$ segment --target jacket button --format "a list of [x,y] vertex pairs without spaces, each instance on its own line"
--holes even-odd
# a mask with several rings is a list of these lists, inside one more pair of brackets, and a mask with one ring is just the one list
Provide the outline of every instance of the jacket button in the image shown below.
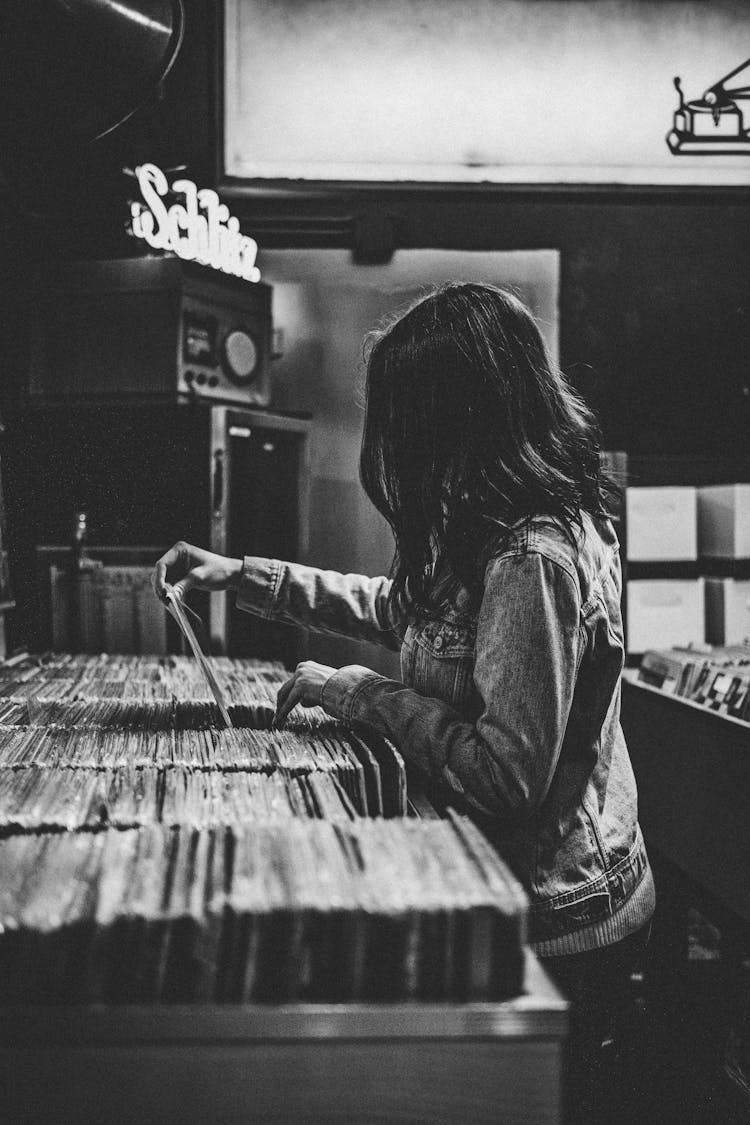
[[434,646],[435,650],[439,651],[443,645],[443,639],[439,634],[434,641]]

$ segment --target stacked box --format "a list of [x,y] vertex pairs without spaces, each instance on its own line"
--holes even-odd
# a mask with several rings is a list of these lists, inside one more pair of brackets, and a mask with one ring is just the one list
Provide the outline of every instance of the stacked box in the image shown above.
[[705,584],[702,578],[685,580],[667,579],[645,580],[633,580],[628,582],[627,611],[628,652],[641,653],[652,648],[689,645],[702,642],[704,634],[705,600]]
[[750,484],[731,484],[727,485],[703,487],[698,490],[698,545],[701,558],[714,558],[730,560],[750,560]]
[[724,576],[707,578],[706,593],[706,639],[712,644],[732,644],[741,643],[750,636],[750,484],[731,484],[719,486],[702,487],[698,492],[698,542],[701,559],[725,571]]
[[697,557],[697,491],[694,487],[672,486],[668,487],[627,487],[626,499],[627,557],[630,562],[683,561],[695,561]]
[[633,578],[628,581],[626,628],[629,653],[641,653],[650,648],[704,642],[704,585],[702,579],[683,575],[669,577],[669,566],[675,563],[675,569],[697,564],[697,491],[694,487],[672,486],[668,487],[628,487],[626,496],[627,564],[650,564],[659,576]]

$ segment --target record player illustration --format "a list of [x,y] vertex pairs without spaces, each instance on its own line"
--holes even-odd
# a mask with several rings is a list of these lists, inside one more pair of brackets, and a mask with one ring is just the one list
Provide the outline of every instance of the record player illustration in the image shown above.
[[748,69],[747,79],[750,80],[750,58],[737,67],[705,91],[702,98],[685,102],[680,77],[675,77],[674,84],[680,99],[680,105],[674,115],[674,124],[666,138],[669,149],[675,155],[750,155],[750,128],[746,127],[740,103],[745,100],[750,100],[750,84],[730,87],[726,84]]

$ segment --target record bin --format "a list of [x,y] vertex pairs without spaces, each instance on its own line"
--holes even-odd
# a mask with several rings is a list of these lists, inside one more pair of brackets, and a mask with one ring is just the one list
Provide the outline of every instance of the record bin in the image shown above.
[[[444,823],[420,792],[407,792],[403,758],[388,740],[308,708],[280,732],[272,727],[275,692],[286,673],[279,663],[221,658],[213,666],[232,713],[232,730],[221,724],[193,658],[50,654],[5,662],[0,697],[0,938],[0,1072],[5,1120],[132,1121],[354,1122],[379,1121],[554,1123],[561,1121],[561,1071],[568,1007],[525,944],[525,895],[474,825],[450,811]],[[280,784],[272,801],[239,803],[240,791],[272,791]],[[171,799],[189,773],[192,797]],[[306,786],[315,800],[297,803]]]

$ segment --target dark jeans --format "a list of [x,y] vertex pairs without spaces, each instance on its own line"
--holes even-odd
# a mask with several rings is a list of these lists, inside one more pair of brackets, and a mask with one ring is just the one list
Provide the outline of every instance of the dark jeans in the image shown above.
[[568,1125],[607,1120],[606,1104],[613,1095],[614,1075],[612,1071],[616,1054],[619,1021],[621,1026],[632,995],[631,974],[640,967],[652,928],[650,921],[645,927],[615,944],[583,953],[543,959],[543,964],[570,1002],[570,1024],[564,1078],[564,1119]]

